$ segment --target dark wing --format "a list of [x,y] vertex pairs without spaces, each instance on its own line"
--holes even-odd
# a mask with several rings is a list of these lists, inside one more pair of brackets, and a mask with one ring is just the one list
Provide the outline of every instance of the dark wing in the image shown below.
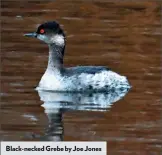
[[103,66],[79,66],[75,67],[71,67],[66,69],[67,72],[71,74],[79,74],[83,73],[92,74],[98,73],[103,71],[107,71],[111,69],[108,68]]

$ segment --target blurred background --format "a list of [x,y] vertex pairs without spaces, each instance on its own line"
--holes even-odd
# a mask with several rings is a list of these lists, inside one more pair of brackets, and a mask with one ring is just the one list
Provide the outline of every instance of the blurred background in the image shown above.
[[[75,140],[79,141],[85,140],[90,141],[94,140],[99,141],[107,141],[108,147],[108,154],[113,155],[130,155],[160,155],[162,152],[162,71],[162,55],[161,42],[162,34],[161,19],[162,2],[158,0],[147,0],[143,1],[137,0],[118,0],[96,1],[78,0],[40,1],[28,0],[15,1],[1,0],[1,62],[0,66],[1,72],[1,140],[58,140],[71,141]],[[66,67],[81,65],[100,65],[109,67],[114,71],[127,77],[132,87],[126,96],[117,94],[114,98],[118,95],[120,96],[109,105],[110,98],[107,96],[107,103],[102,103],[105,99],[93,101],[99,105],[95,110],[81,105],[81,108],[76,107],[80,100],[74,101],[74,97],[70,98],[74,106],[64,108],[59,106],[50,109],[41,106],[51,94],[47,94],[43,97],[34,90],[38,83],[46,68],[48,59],[48,46],[36,39],[28,39],[23,36],[24,33],[36,31],[38,24],[55,20],[60,23],[66,34],[66,48],[64,62]],[[61,95],[61,104],[66,97]],[[55,100],[59,95],[51,99]],[[79,98],[86,98],[84,95]]]

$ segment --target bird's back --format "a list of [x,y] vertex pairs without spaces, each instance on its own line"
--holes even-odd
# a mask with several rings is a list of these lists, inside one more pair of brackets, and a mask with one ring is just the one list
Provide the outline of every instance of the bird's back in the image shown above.
[[70,67],[65,69],[65,74],[77,75],[80,74],[84,73],[87,74],[94,74],[99,73],[103,71],[107,71],[111,70],[106,67],[102,66],[77,66],[75,67]]

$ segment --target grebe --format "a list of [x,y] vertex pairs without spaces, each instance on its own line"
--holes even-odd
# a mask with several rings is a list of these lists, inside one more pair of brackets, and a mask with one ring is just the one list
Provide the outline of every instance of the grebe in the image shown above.
[[81,66],[66,68],[63,65],[63,60],[65,48],[65,35],[63,31],[58,23],[54,21],[50,21],[52,22],[46,22],[39,26],[36,32],[32,33],[25,34],[25,36],[29,37],[33,37],[43,41],[49,46],[49,56],[47,68],[38,85],[37,90],[47,90],[56,91],[73,92],[98,91],[96,92],[110,91],[116,89],[129,89],[130,87],[129,83],[126,77],[118,74],[103,66]]

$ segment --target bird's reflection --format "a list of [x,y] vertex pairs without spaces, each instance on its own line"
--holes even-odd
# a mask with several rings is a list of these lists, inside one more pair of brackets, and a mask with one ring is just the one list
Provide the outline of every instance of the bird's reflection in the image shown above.
[[38,91],[40,98],[44,103],[42,106],[45,110],[45,112],[48,118],[49,124],[45,134],[41,139],[43,140],[56,141],[62,141],[63,139],[63,133],[64,129],[62,117],[63,113],[67,111],[73,110],[92,111],[105,111],[109,109],[113,103],[119,100],[123,97],[125,96],[128,91],[128,89],[122,89],[124,90],[110,91],[112,92],[102,93],[62,93],[56,92],[42,91]]
[[45,137],[44,135],[41,139],[43,140],[54,141],[62,141],[63,139],[63,126],[62,113],[62,109],[57,109],[57,112],[56,110],[52,112],[50,109],[48,112],[48,109],[45,109],[45,113],[47,114],[49,123],[47,124],[49,124],[47,130],[46,128]]

